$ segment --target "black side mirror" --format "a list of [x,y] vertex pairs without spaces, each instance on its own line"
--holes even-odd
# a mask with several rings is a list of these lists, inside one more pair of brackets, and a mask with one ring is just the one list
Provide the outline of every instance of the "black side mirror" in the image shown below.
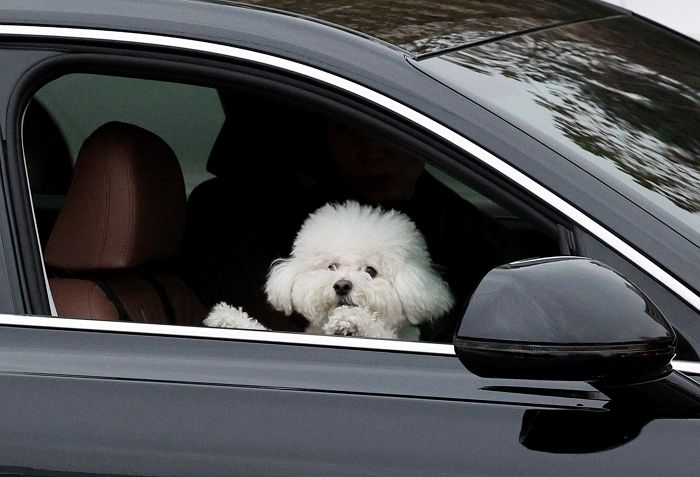
[[627,382],[658,378],[670,372],[669,364],[675,352],[675,334],[659,310],[641,290],[609,267],[595,260],[578,257],[554,257],[516,262],[493,269],[484,278],[473,294],[454,339],[456,353],[467,369],[482,377]]

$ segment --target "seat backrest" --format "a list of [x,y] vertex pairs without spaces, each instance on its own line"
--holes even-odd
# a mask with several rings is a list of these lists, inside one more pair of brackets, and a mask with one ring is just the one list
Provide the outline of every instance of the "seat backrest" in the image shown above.
[[78,156],[71,184],[45,249],[45,260],[51,274],[50,284],[58,315],[110,320],[199,325],[206,314],[206,310],[187,285],[169,270],[173,258],[178,255],[185,224],[186,195],[182,173],[172,149],[156,135],[134,125],[112,122],[100,127],[87,138]]
[[209,306],[222,301],[241,307],[264,324],[276,330],[301,331],[307,323],[296,322],[274,310],[267,302],[264,290],[267,273],[273,260],[289,255],[296,232],[309,212],[303,191],[308,171],[319,157],[318,145],[321,128],[319,119],[311,114],[271,100],[222,97],[227,116],[209,157],[207,168],[215,177],[197,186],[189,196],[185,244],[183,256],[188,278],[202,300]]

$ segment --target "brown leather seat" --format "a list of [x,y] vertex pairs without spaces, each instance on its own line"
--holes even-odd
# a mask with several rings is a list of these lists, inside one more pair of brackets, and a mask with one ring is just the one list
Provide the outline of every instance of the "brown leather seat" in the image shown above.
[[97,129],[85,142],[78,156],[71,185],[46,247],[45,260],[51,276],[49,283],[59,315],[94,319],[189,325],[200,325],[207,311],[190,289],[172,270],[170,265],[179,252],[185,226],[186,196],[182,173],[174,153],[164,141],[154,134],[133,125],[111,122]]

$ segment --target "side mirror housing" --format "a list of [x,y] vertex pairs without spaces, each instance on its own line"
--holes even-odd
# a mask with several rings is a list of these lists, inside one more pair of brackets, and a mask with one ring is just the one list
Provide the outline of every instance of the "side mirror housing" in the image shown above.
[[670,371],[669,363],[675,353],[675,333],[653,302],[638,288],[611,268],[595,260],[579,257],[552,257],[515,262],[493,269],[486,275],[473,294],[454,339],[456,353],[467,369],[482,377],[625,382],[663,376]]

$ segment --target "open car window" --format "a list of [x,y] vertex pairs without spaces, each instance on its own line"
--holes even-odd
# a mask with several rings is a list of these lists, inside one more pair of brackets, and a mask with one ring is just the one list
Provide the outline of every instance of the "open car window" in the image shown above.
[[173,148],[182,169],[188,193],[198,184],[211,177],[203,167],[223,122],[224,114],[216,89],[163,81],[103,75],[74,73],[63,76],[47,84],[36,93],[34,101],[49,114],[65,142],[73,163],[86,138],[98,127],[110,121],[121,121],[142,127],[159,135]]
[[336,335],[448,342],[473,289],[491,268],[515,260],[561,253],[556,238],[524,214],[511,209],[480,187],[443,170],[426,149],[416,150],[389,130],[342,115],[327,105],[306,105],[283,95],[234,84],[214,87],[131,77],[76,73],[62,76],[39,89],[29,104],[24,121],[23,137],[35,216],[51,292],[59,317],[179,325],[261,329]]

